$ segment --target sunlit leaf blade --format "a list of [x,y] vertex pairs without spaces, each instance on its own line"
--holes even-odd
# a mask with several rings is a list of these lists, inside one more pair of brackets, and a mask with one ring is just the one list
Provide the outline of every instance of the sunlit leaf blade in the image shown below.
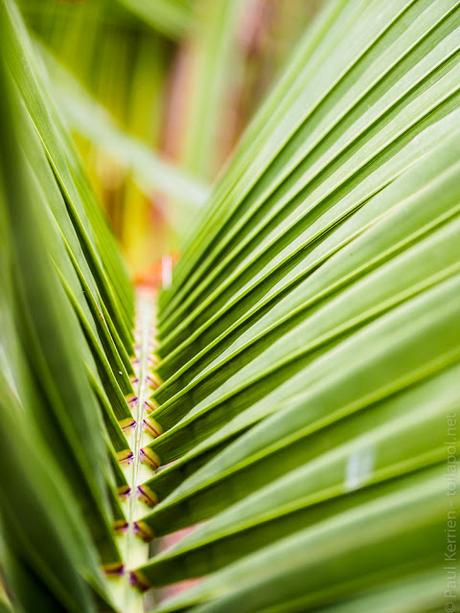
[[[232,309],[220,319],[214,319],[213,326],[222,327],[222,331],[215,340],[209,337],[207,326],[200,329],[158,366],[158,372],[167,379],[154,396],[163,403],[177,391],[186,389],[195,381],[203,380],[208,372],[238,354],[240,367],[242,353],[266,330],[283,321],[290,313],[312,305],[352,283],[356,279],[384,264],[421,237],[422,227],[426,233],[439,222],[444,220],[448,205],[454,215],[456,211],[456,187],[458,144],[458,136],[454,136],[432,152],[427,158],[373,198],[356,206],[354,215],[345,217],[341,224],[333,223],[329,234],[324,237],[320,234],[307,251],[301,250],[292,271],[281,275],[275,285],[266,292],[259,292],[253,297],[254,307],[247,310]],[[434,146],[445,130],[454,130],[458,115],[454,114],[444,123],[438,124],[425,144]],[[445,187],[449,184],[454,187],[447,200],[438,201],[436,194],[446,196]],[[193,354],[194,342],[204,348]],[[178,363],[183,361],[185,366],[176,370]],[[353,262],[348,258],[346,254],[353,254]]]
[[[101,421],[79,351],[79,326],[66,299],[47,251],[43,249],[48,235],[34,205],[40,197],[23,153],[17,146],[14,127],[17,118],[11,110],[19,107],[2,61],[0,74],[2,138],[0,153],[0,221],[2,241],[1,275],[2,287],[0,306],[2,328],[0,394],[2,471],[0,476],[2,493],[0,504],[1,562],[16,609],[25,611],[44,606],[77,611],[96,611],[93,589],[109,610],[113,608],[101,570],[102,561],[119,561],[119,556],[112,533],[107,494],[111,479],[102,439],[95,434],[101,431]],[[5,33],[2,13],[1,32]]]
[[[5,296],[4,308],[9,309],[13,315],[8,319],[14,327],[20,349],[32,388],[31,396],[37,395],[40,400],[32,405],[30,417],[51,448],[62,469],[72,483],[82,508],[88,513],[87,520],[104,562],[119,562],[119,554],[112,533],[107,491],[110,470],[101,433],[102,421],[95,397],[91,389],[84,361],[86,343],[76,317],[59,283],[57,273],[53,266],[50,251],[44,250],[43,245],[52,244],[52,230],[38,213],[39,209],[34,202],[44,196],[36,191],[22,151],[17,148],[13,127],[17,118],[11,111],[12,101],[18,106],[13,87],[2,71],[2,146],[1,150],[2,188],[2,235],[8,238],[5,246],[10,267],[2,270],[3,285],[12,287],[10,293]],[[31,402],[28,390],[24,389],[21,400],[27,408]],[[2,14],[2,31],[7,34],[8,22],[4,23]]]
[[[185,311],[189,313],[211,293],[221,272],[226,285],[236,278],[240,270],[247,270],[248,262],[256,259],[258,243],[262,254],[268,238],[282,235],[297,217],[302,206],[303,217],[323,203],[328,198],[333,200],[354,188],[383,161],[397,152],[400,142],[415,136],[425,118],[443,103],[448,104],[458,85],[456,53],[458,49],[458,15],[455,1],[434,6],[431,2],[388,2],[382,14],[380,3],[372,2],[363,7],[358,3],[349,3],[324,40],[326,48],[333,47],[327,57],[327,63],[314,73],[315,66],[324,56],[325,51],[320,44],[306,66],[302,90],[286,117],[297,130],[286,147],[272,150],[279,152],[271,167],[259,164],[258,172],[254,171],[255,160],[245,168],[248,180],[241,177],[234,190],[220,200],[220,185],[216,188],[210,210],[219,211],[219,219],[210,221],[203,229],[208,238],[195,243],[208,251],[199,267],[184,281],[182,277],[193,250],[189,249],[183,259],[184,264],[177,272],[177,283],[182,280],[179,292],[164,311],[161,323],[162,335],[171,330]],[[336,44],[334,28],[345,28],[347,32],[340,44]],[[220,231],[227,203],[233,215],[226,226]],[[268,133],[266,147],[273,142],[274,134]],[[251,240],[250,254],[244,248]],[[172,307],[175,313],[165,321]],[[284,131],[283,143],[290,132]],[[258,184],[253,184],[264,170]],[[237,196],[240,189],[245,190],[242,196]],[[222,181],[231,175],[230,169]],[[375,179],[372,187],[379,188]]]
[[[235,462],[238,449],[243,449],[242,441],[228,448],[226,458],[233,452],[233,462],[226,472],[221,467],[219,477],[205,482],[200,474],[202,496],[195,484],[195,495],[186,496],[183,488],[179,488],[164,509],[159,506],[146,520],[156,533],[181,527],[224,511],[172,549],[158,557],[149,568],[149,576],[153,583],[172,582],[191,576],[202,576],[254,550],[264,543],[272,542],[317,521],[319,516],[323,518],[342,506],[358,505],[350,492],[398,477],[428,464],[448,458],[445,443],[447,418],[458,419],[460,415],[460,400],[452,390],[460,372],[458,365],[445,372],[367,408],[364,415],[358,414],[313,432],[313,424],[299,432],[293,432],[283,440],[274,438],[273,433],[279,430],[280,419],[272,419],[258,429],[259,441],[258,453]],[[372,497],[376,488],[372,487],[362,495]],[[283,419],[292,424],[292,412]],[[174,509],[173,498],[181,500]],[[270,441],[261,432],[272,434]],[[187,485],[197,481],[197,474]],[[239,499],[238,505],[228,508]]]
[[[28,158],[36,190],[42,196],[38,200],[38,206],[42,206],[44,218],[49,218],[50,233],[55,238],[49,243],[51,256],[57,268],[64,287],[75,307],[96,357],[98,356],[103,363],[100,368],[105,370],[105,377],[112,378],[112,388],[120,388],[121,411],[126,405],[123,395],[132,391],[127,368],[131,374],[131,367],[127,354],[123,353],[123,346],[116,342],[112,336],[97,288],[71,223],[60,191],[35,133],[30,129],[25,131],[28,143]],[[24,114],[21,127],[32,127]],[[108,360],[105,353],[109,356]]]
[[63,285],[75,308],[96,361],[95,364],[87,350],[86,354],[86,363],[95,371],[97,367],[115,411],[120,419],[128,417],[129,413],[124,396],[133,392],[129,376],[132,370],[128,356],[119,338],[105,307],[83,251],[77,234],[68,215],[67,208],[40,141],[27,114],[23,112],[21,116],[21,136],[28,144],[26,152],[35,183],[34,188],[40,196],[37,200],[37,206],[42,207],[45,219],[51,214],[49,221],[49,233],[55,237],[49,241],[50,254],[58,270]]
[[[139,489],[148,509],[137,525],[146,537],[156,538],[193,525],[193,531],[137,569],[132,578],[142,587],[159,586],[196,577],[207,578],[159,607],[159,611],[312,610],[372,603],[375,611],[397,598],[403,584],[408,586],[407,606],[417,602],[417,588],[427,576],[440,578],[445,546],[442,536],[449,512],[458,513],[458,503],[449,497],[441,477],[458,454],[458,444],[446,445],[459,418],[460,400],[455,383],[459,376],[458,295],[460,290],[459,91],[459,3],[405,2],[330,2],[301,44],[287,71],[248,129],[186,247],[170,288],[160,297],[158,374],[163,378],[153,395],[150,419],[158,435],[142,452],[153,468],[161,467]],[[439,582],[433,579],[424,592],[434,608],[442,604]]]
[[[404,574],[432,567],[439,568],[442,564],[444,525],[449,502],[443,491],[443,465],[410,477],[402,488],[398,482],[392,482],[386,490],[369,501],[317,523],[314,527],[308,528],[232,565],[157,609],[161,611],[182,610],[185,606],[196,605],[198,611],[234,611],[242,607],[249,612],[278,607],[290,610],[306,610],[332,603],[371,586],[379,586]],[[354,570],[354,581],[350,583],[349,570],[351,565]],[[416,538],[419,531],[423,531],[424,539]]]
[[39,85],[47,82],[33,54],[33,47],[16,8],[12,2],[7,1],[2,9],[8,25],[4,45],[5,59],[21,94],[48,156],[73,222],[107,308],[116,323],[127,350],[131,349],[131,335],[129,329],[132,323],[132,293],[113,238],[110,234],[92,194],[70,142],[69,138],[62,126],[52,100]]
[[[223,420],[228,420],[229,412],[235,415],[270,393],[279,394],[279,388],[283,383],[287,393],[290,378],[303,376],[305,384],[309,367],[314,367],[315,358],[335,349],[337,343],[358,331],[387,312],[414,296],[458,265],[457,237],[460,194],[458,190],[459,167],[454,162],[456,150],[449,141],[444,148],[448,166],[432,184],[426,182],[425,165],[409,175],[409,179],[421,180],[426,189],[417,188],[414,195],[404,200],[388,214],[340,251],[269,311],[267,315],[254,323],[255,333],[248,332],[240,349],[220,363],[211,364],[208,376],[199,375],[156,411],[155,418],[165,428],[172,428],[152,444],[159,455],[167,461],[187,450],[186,439],[192,436],[195,443],[203,439],[206,433],[215,430]],[[387,204],[393,195],[388,187],[390,198],[383,192],[367,206]],[[188,425],[193,422],[200,423],[200,428],[193,430]],[[366,206],[360,212],[366,214]]]

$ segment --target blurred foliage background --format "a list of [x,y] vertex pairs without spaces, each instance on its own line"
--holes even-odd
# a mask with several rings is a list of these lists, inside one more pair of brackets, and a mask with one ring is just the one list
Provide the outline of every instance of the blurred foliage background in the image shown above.
[[154,0],[22,0],[21,6],[50,74],[50,89],[74,135],[95,189],[125,254],[131,272],[138,281],[156,277],[159,258],[166,253],[179,254],[182,236],[188,232],[216,177],[261,101],[266,94],[305,27],[319,8],[322,0]]

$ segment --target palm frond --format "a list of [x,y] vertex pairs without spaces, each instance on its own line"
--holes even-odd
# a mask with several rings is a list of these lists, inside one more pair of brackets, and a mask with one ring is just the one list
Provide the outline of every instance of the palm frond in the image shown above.
[[[456,3],[359,3],[332,2],[307,35],[281,81],[250,126],[186,248],[171,287],[160,299],[158,372],[164,380],[153,396],[157,406],[151,416],[161,434],[143,450],[155,465],[166,465],[141,487],[153,509],[139,521],[146,534],[161,536],[207,520],[191,534],[135,571],[140,586],[161,585],[210,574],[209,578],[159,609],[167,611],[196,605],[198,610],[309,610],[359,595],[372,586],[389,586],[403,573],[413,577],[442,565],[442,530],[452,501],[442,498],[440,476],[445,469],[448,420],[458,420],[459,398],[453,383],[458,376],[457,295],[459,290],[458,225],[459,202],[458,61],[459,12]],[[405,513],[418,525],[409,535]]]
[[[3,1],[0,11],[3,52],[0,75],[0,249],[2,343],[0,347],[0,567],[8,598],[0,598],[0,608],[19,610],[210,611],[434,611],[454,602],[447,573],[458,573],[457,561],[446,567],[458,512],[458,444],[460,353],[460,161],[459,97],[460,3],[456,0],[329,0],[306,33],[287,67],[244,134],[188,238],[171,283],[155,300],[153,289],[138,289],[135,303],[132,283],[47,85],[51,82],[13,0]],[[195,101],[184,164],[199,176],[211,174],[214,139],[241,3],[202,3],[209,21],[198,22],[191,2],[119,2],[167,36],[195,38],[198,54]],[[63,72],[65,98],[58,98],[91,137],[115,150],[148,186],[155,184],[181,200],[202,200],[203,193],[121,130],[91,97]],[[156,588],[200,578],[170,599],[156,603]],[[174,539],[166,550],[163,537]]]

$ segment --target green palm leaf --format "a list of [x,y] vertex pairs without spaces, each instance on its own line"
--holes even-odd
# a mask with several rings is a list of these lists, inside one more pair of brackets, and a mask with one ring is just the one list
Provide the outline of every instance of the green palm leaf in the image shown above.
[[[460,5],[458,1],[404,0],[330,0],[323,8],[245,133],[186,241],[170,285],[155,296],[152,288],[134,291],[121,256],[85,176],[55,102],[76,110],[89,137],[105,143],[142,176],[180,200],[199,201],[196,183],[171,166],[162,166],[150,151],[119,130],[94,101],[58,69],[65,97],[53,99],[49,78],[13,0],[3,0],[0,11],[3,52],[0,76],[0,242],[1,316],[0,373],[0,561],[2,610],[137,611],[425,611],[454,606],[456,516],[459,511],[457,474],[460,358],[460,168],[459,93]],[[124,0],[120,4],[168,37],[187,36],[199,49],[183,165],[198,175],[208,175],[217,155],[214,142],[230,64],[235,61],[239,2],[203,3],[207,20],[186,1],[147,3]],[[155,588],[195,578],[202,579],[160,603]],[[186,528],[187,532],[166,549],[162,537]]]

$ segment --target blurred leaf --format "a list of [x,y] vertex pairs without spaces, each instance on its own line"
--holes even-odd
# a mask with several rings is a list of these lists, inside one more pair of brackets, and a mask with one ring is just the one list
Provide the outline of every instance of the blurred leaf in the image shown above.
[[221,154],[219,145],[222,138],[222,129],[228,121],[224,115],[225,103],[232,95],[241,60],[238,48],[237,29],[242,12],[243,4],[240,0],[229,2],[216,2],[212,0],[198,0],[195,7],[196,23],[185,45],[186,60],[189,64],[189,70],[186,76],[185,91],[186,118],[183,124],[181,159],[183,166],[193,174],[206,179],[213,178],[218,167],[217,162]]
[[154,4],[146,0],[117,0],[121,5],[143,20],[149,25],[166,35],[171,36],[175,38],[182,34],[189,27],[192,16],[192,4],[191,0],[155,0]]
[[175,199],[185,207],[196,212],[208,198],[209,188],[154,154],[146,144],[125,133],[118,128],[108,112],[83,89],[76,80],[41,46],[42,52],[51,68],[50,72],[57,87],[57,100],[70,128],[75,130],[112,156],[133,174],[134,179],[148,197],[156,189]]

